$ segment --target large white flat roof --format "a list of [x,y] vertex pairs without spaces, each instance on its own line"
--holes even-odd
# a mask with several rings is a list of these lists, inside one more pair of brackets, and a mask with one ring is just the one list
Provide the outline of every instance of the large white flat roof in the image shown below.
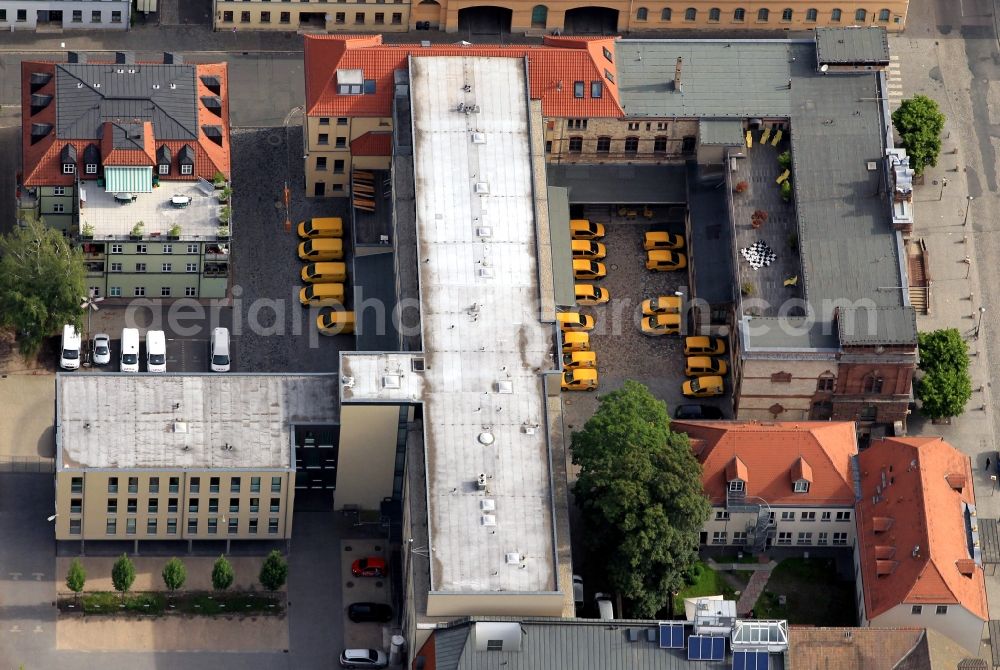
[[[432,592],[543,592],[556,590],[555,551],[543,372],[554,369],[555,326],[539,323],[539,289],[525,63],[512,58],[418,56],[411,60],[417,234],[423,352],[415,354],[342,354],[342,398],[347,402],[423,401]],[[460,104],[479,107],[470,113],[458,110]]]
[[242,468],[287,469],[295,467],[291,460],[291,424],[334,423],[339,419],[335,403],[336,375],[126,374],[69,374],[57,375],[56,419],[58,467],[63,468]]

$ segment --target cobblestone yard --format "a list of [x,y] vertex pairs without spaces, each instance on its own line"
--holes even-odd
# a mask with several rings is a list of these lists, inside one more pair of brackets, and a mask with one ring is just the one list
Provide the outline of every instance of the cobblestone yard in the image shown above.
[[[239,345],[235,347],[239,371],[251,372],[335,372],[338,368],[338,351],[353,349],[353,336],[346,335],[330,337],[319,335],[315,327],[317,311],[301,307],[297,296],[302,284],[300,273],[303,263],[297,257],[298,236],[294,230],[300,220],[316,216],[340,216],[345,218],[345,248],[350,262],[349,224],[347,220],[347,201],[340,199],[312,200],[305,198],[302,133],[300,125],[287,128],[239,129],[232,131],[234,211],[233,249],[234,267],[234,330]],[[286,179],[290,190],[292,231],[286,231],[283,190]]]

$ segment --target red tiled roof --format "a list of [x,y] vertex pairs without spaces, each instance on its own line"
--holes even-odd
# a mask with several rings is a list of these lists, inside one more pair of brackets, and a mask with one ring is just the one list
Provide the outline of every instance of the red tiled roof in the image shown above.
[[[199,139],[188,141],[158,141],[151,123],[144,124],[144,151],[113,149],[101,142],[102,160],[107,161],[109,156],[116,165],[154,165],[156,148],[166,145],[175,157],[186,143],[195,150],[194,175],[180,175],[179,169],[175,164],[168,178],[172,180],[196,180],[199,176],[210,180],[217,171],[229,177],[231,173],[230,162],[228,66],[224,63],[193,65],[198,89],[195,98],[198,108]],[[80,169],[84,149],[90,144],[97,142],[98,138],[84,138],[60,139],[56,137],[56,111],[59,101],[56,92],[55,62],[23,61],[21,67],[22,149],[23,183],[27,186],[56,185],[73,185],[76,175],[62,173],[60,153],[66,145],[73,145],[77,150],[79,179],[97,179],[101,174],[87,175]],[[33,72],[52,74],[52,78],[35,93],[53,96],[52,100],[46,108],[32,116],[30,78]],[[200,101],[201,97],[214,95],[199,78],[203,75],[217,76],[221,83],[222,118],[208,110]],[[49,123],[53,128],[46,137],[35,144],[31,145],[31,127],[33,123]],[[223,145],[219,146],[209,139],[201,128],[205,125],[222,125]]]
[[[393,71],[406,67],[408,57],[437,56],[480,56],[522,58],[527,60],[531,99],[541,99],[543,115],[550,117],[620,117],[622,113],[616,83],[605,77],[605,69],[616,79],[616,65],[604,57],[605,48],[613,55],[615,37],[589,39],[546,37],[542,46],[454,45],[435,45],[428,47],[412,44],[382,44],[381,36],[307,35],[305,39],[305,71],[306,107],[308,116],[390,116],[394,86]],[[337,93],[336,73],[338,69],[362,71],[364,80],[375,80],[375,93],[364,95],[341,95]],[[591,97],[591,82],[602,81],[604,94],[599,98]],[[584,81],[584,98],[574,97],[575,81]]]
[[352,156],[392,156],[392,136],[390,132],[377,132],[369,131],[351,141],[350,146]]
[[[716,505],[725,503],[727,486],[736,461],[744,466],[747,495],[763,497],[771,506],[790,505],[808,506],[829,505],[853,505],[855,501],[851,459],[857,452],[855,430],[853,422],[777,422],[771,423],[728,421],[699,422],[695,421],[672,421],[672,430],[688,433],[690,438],[702,441],[706,445],[697,456],[702,465],[704,491]],[[811,470],[811,483],[807,492],[795,494],[793,474],[801,459]]]
[[155,166],[155,150],[152,123],[147,121],[143,123],[143,150],[115,148],[113,133],[115,124],[106,121],[103,125],[103,132],[101,140],[101,149],[102,161],[103,165],[128,166]]
[[[970,559],[962,504],[974,504],[971,486],[958,491],[945,478],[950,474],[963,474],[971,482],[971,466],[968,458],[941,438],[890,438],[873,442],[871,447],[859,455],[862,494],[857,505],[858,538],[867,618],[872,619],[901,604],[943,605],[960,604],[980,619],[987,619],[986,598],[983,571],[978,566],[969,576],[962,573],[958,562]],[[878,564],[884,546],[895,546],[898,565],[891,574],[879,573]],[[894,520],[888,530],[876,532],[886,518]]]
[[791,471],[791,476],[792,482],[800,481],[813,482],[813,473],[811,467],[806,460],[800,457],[794,464]]

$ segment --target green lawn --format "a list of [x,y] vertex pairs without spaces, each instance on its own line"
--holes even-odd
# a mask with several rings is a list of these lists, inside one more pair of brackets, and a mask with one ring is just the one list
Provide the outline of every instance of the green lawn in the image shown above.
[[[822,626],[857,626],[855,617],[854,586],[852,582],[838,580],[833,559],[804,559],[795,558],[782,561],[773,571],[765,591],[758,600],[754,610],[757,619],[787,619],[790,624]],[[783,595],[787,598],[784,606],[779,604],[779,595]]]
[[77,602],[71,597],[60,599],[59,606],[62,611],[82,611],[89,615],[144,614],[161,615],[167,612],[197,615],[210,615],[247,613],[262,614],[283,614],[282,600],[261,592],[243,592],[213,593],[180,591],[170,597],[165,592],[131,593],[126,596],[123,603],[120,593],[114,592],[93,592],[82,594]]
[[727,599],[735,599],[735,591],[722,577],[721,573],[716,572],[703,563],[698,562],[702,569],[696,581],[680,591],[674,599],[674,612],[680,614],[684,613],[684,599],[705,596],[722,595]]

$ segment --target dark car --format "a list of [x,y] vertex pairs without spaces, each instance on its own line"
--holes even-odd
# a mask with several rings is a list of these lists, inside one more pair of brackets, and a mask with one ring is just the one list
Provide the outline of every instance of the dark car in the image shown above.
[[348,608],[348,618],[352,621],[357,623],[366,622],[378,622],[382,623],[389,622],[393,616],[393,611],[390,605],[370,602],[358,602],[351,604]]
[[721,420],[724,418],[720,409],[711,405],[689,404],[682,404],[677,407],[675,411],[675,418],[683,420]]
[[379,557],[366,557],[354,561],[351,568],[353,576],[358,577],[384,577],[386,573],[386,564],[385,560]]

